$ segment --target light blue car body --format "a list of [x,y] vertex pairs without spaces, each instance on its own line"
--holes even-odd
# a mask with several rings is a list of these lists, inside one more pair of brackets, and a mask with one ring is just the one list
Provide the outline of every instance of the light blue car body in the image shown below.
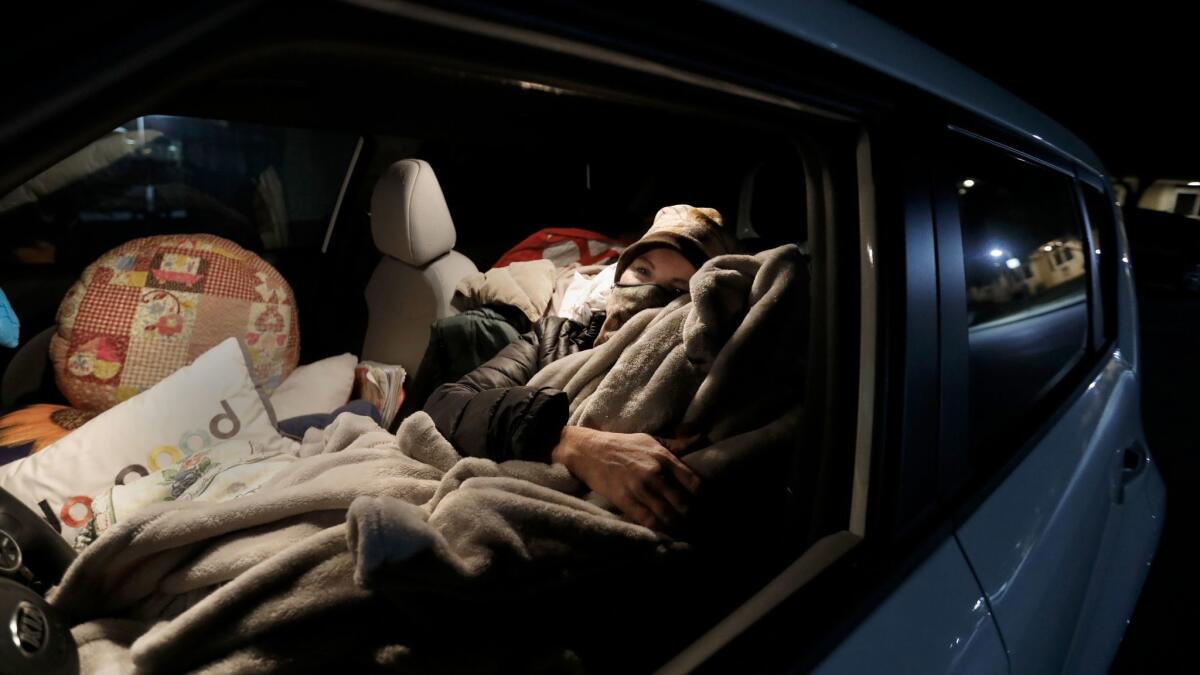
[[[1163,480],[1145,447],[1140,412],[1136,305],[1124,231],[1118,226],[1117,333],[1115,343],[1084,390],[1063,405],[1052,426],[1022,460],[969,514],[954,523],[953,531],[816,669],[822,673],[1102,673],[1108,669],[1131,617],[1161,535],[1166,503]],[[854,6],[832,1],[710,0],[714,4],[884,74],[977,115],[1063,160],[1102,177],[1107,175],[1096,153],[1068,130],[1008,92],[924,44]],[[1135,470],[1128,469],[1128,452],[1137,453]]]

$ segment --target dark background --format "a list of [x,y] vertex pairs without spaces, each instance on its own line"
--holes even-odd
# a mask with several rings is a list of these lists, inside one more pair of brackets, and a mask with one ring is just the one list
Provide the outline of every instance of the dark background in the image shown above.
[[1195,76],[1199,62],[1200,7],[1192,3],[1079,3],[1039,2],[953,3],[909,3],[872,0],[855,3],[987,77],[1055,119],[1087,142],[1101,157],[1112,175],[1153,175],[1187,177],[1200,173],[1200,87]]

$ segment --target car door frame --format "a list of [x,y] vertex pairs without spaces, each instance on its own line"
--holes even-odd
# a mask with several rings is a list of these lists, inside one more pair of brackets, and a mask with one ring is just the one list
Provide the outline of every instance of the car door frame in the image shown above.
[[[1098,345],[1093,341],[1095,321],[1093,307],[1100,288],[1094,274],[1089,277],[1088,296],[1089,314],[1087,343],[1089,352],[1079,357],[1061,376],[1053,391],[1032,411],[1039,421],[1027,429],[1017,449],[970,478],[963,441],[966,435],[969,354],[966,310],[967,304],[963,247],[956,195],[951,185],[947,143],[955,136],[992,147],[996,151],[1056,172],[1072,181],[1072,196],[1088,245],[1089,270],[1093,269],[1091,232],[1082,207],[1074,164],[1022,142],[1011,133],[985,121],[951,113],[945,124],[943,135],[933,141],[935,146],[933,195],[937,234],[937,260],[940,314],[942,416],[939,449],[939,494],[949,508],[956,523],[961,523],[974,512],[1033,450],[1064,413],[1063,403],[1075,399],[1104,368],[1104,354],[1116,339],[1110,334]],[[1117,311],[1116,298],[1108,298],[1112,311]]]
[[[876,410],[866,539],[840,561],[811,580],[724,647],[700,672],[717,672],[749,662],[761,667],[805,671],[814,669],[883,611],[896,610],[887,604],[932,564],[947,565],[952,554],[965,569],[970,569],[955,540],[953,514],[939,498],[937,477],[940,458],[941,360],[929,356],[940,352],[941,328],[937,273],[937,235],[933,208],[931,143],[944,126],[945,107],[928,100],[913,100],[866,128],[872,137],[878,217],[878,248],[872,253],[879,267]],[[994,621],[989,628],[999,637]],[[1007,670],[1007,660],[997,666]]]
[[[1033,149],[1004,131],[978,124],[969,130],[955,121],[947,132],[994,146],[996,150],[1055,171],[1071,181],[1072,199],[1087,248],[1086,252],[1089,269],[1087,350],[1078,356],[1046,398],[1033,409],[1034,423],[1021,430],[1016,450],[973,474],[967,467],[966,427],[969,380],[965,274],[961,230],[947,152],[939,153],[939,181],[935,189],[939,244],[938,259],[942,309],[942,376],[943,404],[939,490],[952,512],[957,534],[1035,451],[1050,452],[1046,439],[1068,415],[1075,415],[1076,404],[1109,373],[1110,380],[1115,369],[1131,379],[1135,370],[1119,358],[1120,350],[1114,351],[1120,332],[1112,317],[1132,309],[1124,307],[1116,286],[1104,283],[1112,265],[1106,269],[1092,252],[1097,248],[1088,212],[1084,203],[1078,165]],[[1084,620],[1083,611],[1093,603],[1092,594],[1099,585],[1093,577],[1085,588],[1071,633],[1073,643]],[[1093,533],[1099,552],[1111,545],[1113,519],[1106,516],[1099,532]],[[995,616],[1003,639],[1013,638],[1004,634],[1003,606]],[[1076,657],[1070,644],[1063,648],[1064,666]],[[1128,405],[1111,397],[1104,400],[1105,406]],[[968,560],[973,556],[970,545],[962,544]],[[1012,659],[1015,646],[1006,644],[1006,650]],[[1140,414],[1134,424],[1140,437]],[[976,576],[985,592],[989,585]],[[1091,575],[1103,574],[1092,567]],[[1098,469],[1098,475],[1110,475]]]

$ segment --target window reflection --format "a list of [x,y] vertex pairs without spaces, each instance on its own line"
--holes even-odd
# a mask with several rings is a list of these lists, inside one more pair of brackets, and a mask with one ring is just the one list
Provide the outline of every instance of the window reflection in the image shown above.
[[1054,297],[1065,296],[1074,301],[1079,300],[1078,294],[1084,290],[1083,283],[1071,283],[1081,280],[1086,274],[1083,242],[1077,236],[1045,242],[1023,255],[1007,257],[1006,251],[994,256],[990,255],[991,279],[968,286],[968,295],[972,325],[980,324],[1004,315],[1012,314],[1049,301]]
[[1070,191],[1062,189],[1062,180],[1030,181],[1041,172],[1012,172],[1012,167],[1023,168],[1017,160],[1010,160],[1011,167],[1002,163],[976,167],[958,180],[967,287],[969,325],[975,327],[1002,319],[1013,320],[1051,310],[1064,303],[1084,302],[1085,298],[1086,246],[1070,203]]

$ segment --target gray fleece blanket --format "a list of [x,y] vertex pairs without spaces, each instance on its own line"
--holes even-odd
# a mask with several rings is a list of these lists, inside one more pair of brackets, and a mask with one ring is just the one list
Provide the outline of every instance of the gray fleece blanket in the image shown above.
[[777,413],[776,406],[762,406],[763,396],[798,398],[798,389],[802,386],[807,326],[805,284],[799,283],[804,271],[799,250],[790,244],[755,255],[725,255],[710,260],[691,278],[690,293],[661,308],[644,310],[633,317],[606,344],[556,361],[535,374],[528,386],[562,389],[570,399],[570,424],[618,432],[643,432],[674,437],[703,433],[710,440],[719,440],[761,425],[766,420],[754,411],[766,409],[768,417]]
[[[609,561],[625,565],[667,561],[685,546],[627,521],[583,498],[583,487],[559,465],[461,458],[422,412],[417,413],[392,436],[361,416],[342,415],[327,429],[308,433],[297,460],[253,495],[223,503],[173,502],[153,505],[111,528],[80,555],[48,599],[71,620],[85,672],[260,672],[387,667],[416,672],[569,671],[577,665],[568,651],[515,639],[503,624],[521,598]],[[727,256],[709,261],[693,279],[691,300],[637,315],[601,348],[562,360],[537,376],[572,393],[572,421],[603,428],[661,433],[691,430],[704,433],[711,445],[685,458],[710,485],[737,484],[795,438],[798,403],[783,360],[800,362],[786,336],[804,321],[799,252],[793,246],[754,256]],[[785,387],[748,396],[746,387],[772,364]],[[739,504],[720,503],[718,513],[737,513]],[[730,500],[728,490],[705,490]]]
[[[50,602],[80,624],[73,630],[87,671],[111,668],[115,672],[205,669],[214,672],[248,672],[322,663],[329,655],[312,653],[337,647],[341,654],[372,658],[375,649],[386,644],[368,607],[376,594],[401,598],[410,613],[433,588],[449,597],[479,592],[492,568],[536,561],[546,563],[596,555],[661,554],[664,546],[657,535],[575,497],[580,485],[559,466],[514,461],[502,464],[459,456],[422,412],[407,419],[394,437],[367,418],[346,413],[321,432],[307,435],[301,452],[308,457],[289,466],[255,494],[225,503],[171,502],[153,505],[115,526],[85,550],[50,595]],[[342,620],[315,643],[294,640],[286,653],[262,655],[263,640],[300,631],[317,619],[358,609],[358,620]],[[383,658],[403,659],[403,652]]]

